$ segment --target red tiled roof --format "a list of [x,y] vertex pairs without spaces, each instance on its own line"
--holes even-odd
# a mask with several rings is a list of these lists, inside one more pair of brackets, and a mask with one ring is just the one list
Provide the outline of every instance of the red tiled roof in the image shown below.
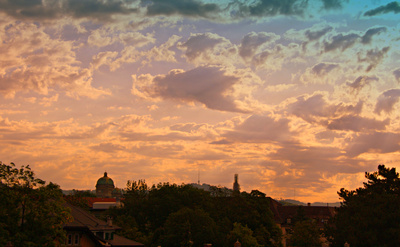
[[116,230],[121,229],[121,228],[115,225],[111,226],[108,226],[107,223],[95,217],[95,216],[81,208],[72,205],[68,203],[65,205],[71,209],[71,214],[74,219],[74,221],[66,224],[66,227],[86,227],[90,230],[92,231],[101,230]]
[[93,207],[93,203],[98,202],[116,202],[116,199],[114,198],[105,198],[89,197],[84,197],[83,199],[87,201],[88,202],[88,206],[92,208]]
[[71,214],[74,220],[71,222],[66,224],[63,228],[67,229],[82,230],[91,233],[94,239],[96,239],[102,243],[106,242],[110,243],[112,247],[129,247],[127,246],[133,247],[140,246],[144,247],[144,245],[140,243],[134,241],[115,234],[113,240],[104,240],[99,238],[92,233],[98,231],[115,231],[121,229],[121,228],[115,225],[109,226],[108,227],[107,223],[97,218],[89,212],[81,208],[71,205],[73,204],[66,203],[65,205],[71,209]]

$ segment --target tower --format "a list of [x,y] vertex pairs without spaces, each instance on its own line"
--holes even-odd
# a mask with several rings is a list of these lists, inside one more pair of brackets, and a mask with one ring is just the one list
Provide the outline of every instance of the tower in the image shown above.
[[107,176],[107,172],[105,172],[103,177],[99,178],[96,184],[96,196],[98,197],[107,198],[112,197],[112,192],[114,189],[115,188],[113,180]]
[[236,192],[240,192],[240,186],[238,182],[238,174],[235,174],[234,176],[233,191]]

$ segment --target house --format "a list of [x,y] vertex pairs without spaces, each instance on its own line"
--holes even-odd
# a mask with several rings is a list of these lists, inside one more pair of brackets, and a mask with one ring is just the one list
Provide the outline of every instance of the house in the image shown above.
[[117,231],[122,229],[117,226],[112,224],[112,219],[108,217],[107,222],[101,220],[97,218],[89,212],[81,208],[72,205],[67,202],[66,206],[71,209],[71,214],[73,218],[73,221],[65,225],[64,229],[67,233],[67,237],[66,241],[63,246],[95,247],[98,246],[123,247],[134,247],[139,246],[144,247],[144,245],[140,243],[125,238],[116,234]]
[[[275,200],[269,197],[270,201],[270,208],[274,215],[274,219],[277,224],[281,228],[283,236],[283,246],[287,246],[290,241],[290,237],[296,220],[297,218],[302,217],[306,218],[311,221],[315,222],[322,232],[325,227],[329,219],[333,217],[335,213],[335,207],[323,206],[312,206],[309,204],[306,206],[297,205],[291,206],[284,206]],[[328,246],[325,238],[321,235],[321,239],[324,244],[322,244]]]

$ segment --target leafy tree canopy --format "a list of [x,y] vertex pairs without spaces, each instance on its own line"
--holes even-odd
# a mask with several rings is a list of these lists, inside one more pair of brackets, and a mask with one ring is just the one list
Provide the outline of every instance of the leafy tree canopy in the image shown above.
[[210,243],[216,246],[232,246],[230,242],[234,227],[234,223],[240,224],[241,228],[237,224],[238,231],[245,227],[251,231],[245,231],[250,242],[254,240],[256,245],[269,246],[279,246],[281,239],[281,231],[274,221],[269,206],[269,200],[264,193],[257,191],[250,193],[243,192],[233,197],[225,191],[216,187],[212,188],[210,192],[187,185],[180,185],[165,183],[149,186],[142,180],[137,181],[128,181],[123,207],[111,209],[108,213],[114,217],[116,224],[124,227],[124,237],[138,236],[146,246],[184,246],[188,244],[195,246],[201,246],[206,243]]
[[400,178],[395,168],[388,168],[383,165],[378,165],[378,171],[371,173],[366,172],[365,176],[368,180],[363,186],[355,190],[347,190],[343,188],[337,193],[343,201],[335,216],[332,220],[332,227],[328,228],[327,234],[332,242],[334,246],[342,246],[346,242],[353,246],[372,246],[376,247],[383,246],[400,246]]
[[9,166],[0,162],[0,246],[4,246],[7,242],[11,242],[15,246],[55,246],[59,243],[65,241],[65,233],[62,226],[70,220],[71,216],[67,208],[63,206],[64,202],[61,190],[58,185],[52,183],[46,184],[46,182],[36,177],[34,173],[29,166],[17,168],[12,162]]

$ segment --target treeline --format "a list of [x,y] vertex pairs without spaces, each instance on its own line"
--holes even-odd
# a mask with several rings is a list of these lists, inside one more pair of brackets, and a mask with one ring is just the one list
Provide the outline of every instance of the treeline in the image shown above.
[[180,185],[165,183],[149,187],[145,181],[128,181],[123,207],[111,209],[106,213],[114,218],[114,223],[123,228],[121,234],[128,238],[141,242],[148,246],[202,246],[207,243],[217,246],[232,246],[238,240],[245,246],[281,246],[281,230],[274,222],[272,213],[269,208],[269,199],[262,193],[258,191],[235,193],[228,196],[226,192],[216,187],[212,187],[212,191],[205,191],[189,185]]

